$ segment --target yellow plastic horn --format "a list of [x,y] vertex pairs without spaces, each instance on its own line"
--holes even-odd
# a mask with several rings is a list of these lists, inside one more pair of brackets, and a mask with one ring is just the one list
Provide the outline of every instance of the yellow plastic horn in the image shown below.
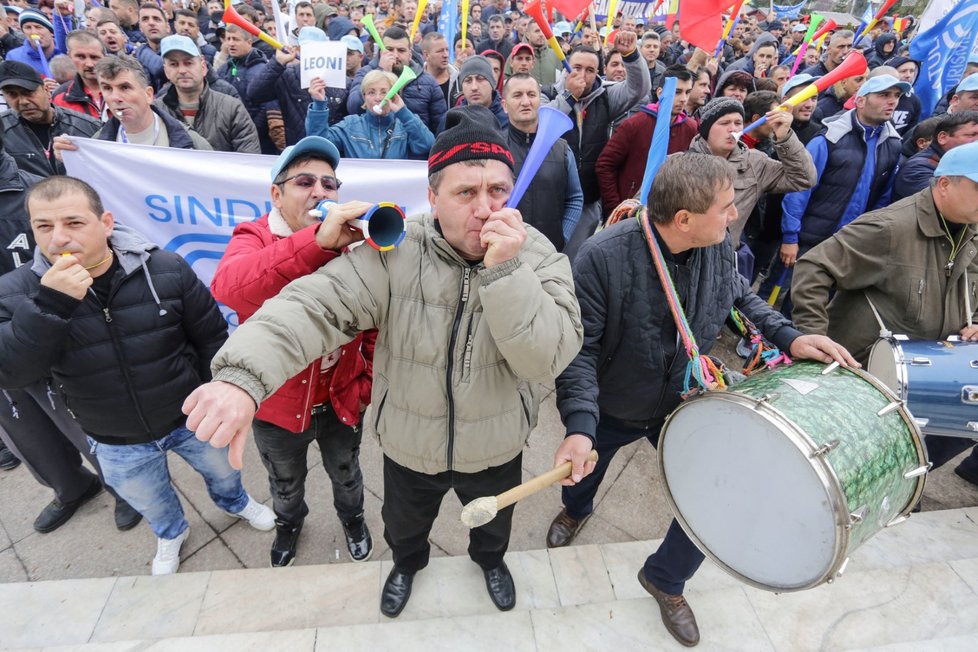
[[428,0],[419,0],[417,10],[412,25],[410,35],[410,42],[413,43],[419,27],[420,21],[424,11],[426,8]]
[[368,31],[381,50],[387,50],[375,26],[373,19],[373,14],[366,14],[361,19],[361,25],[365,27]]

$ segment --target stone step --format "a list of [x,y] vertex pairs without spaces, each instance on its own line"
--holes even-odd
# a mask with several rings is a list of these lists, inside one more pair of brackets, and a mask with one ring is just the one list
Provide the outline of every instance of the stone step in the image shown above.
[[[164,578],[129,577],[0,584],[0,648],[102,651],[155,650],[417,650],[599,650],[680,649],[661,625],[655,603],[636,582],[635,573],[658,542],[646,541],[518,552],[506,556],[519,590],[515,611],[498,613],[489,601],[480,570],[465,557],[440,557],[416,577],[412,599],[400,617],[392,622],[379,614],[379,592],[392,563],[388,561],[267,569],[182,573]],[[851,649],[978,650],[978,507],[921,514],[876,536],[854,554],[844,578],[809,591],[778,595],[745,586],[708,561],[688,585],[687,596],[699,619],[705,649],[766,650]]]

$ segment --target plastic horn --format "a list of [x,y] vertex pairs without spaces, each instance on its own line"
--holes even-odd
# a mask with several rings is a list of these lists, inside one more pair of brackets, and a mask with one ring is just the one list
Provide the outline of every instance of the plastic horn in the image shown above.
[[606,24],[607,28],[603,45],[607,49],[609,39],[612,32],[613,23],[617,13],[618,0],[609,0],[607,22]]
[[532,144],[525,159],[511,194],[507,202],[507,206],[516,208],[532,180],[550,150],[559,137],[573,128],[573,122],[568,115],[554,108],[547,106],[541,106],[538,115],[538,128]]
[[367,29],[371,36],[380,48],[382,50],[387,50],[373,22],[373,14],[366,14],[361,19],[361,25]]
[[381,102],[372,109],[374,113],[380,115],[385,104],[404,88],[407,84],[416,79],[417,75],[409,66],[405,66],[402,71],[399,77],[391,88],[384,97]]
[[413,21],[410,33],[410,42],[413,43],[416,34],[419,27],[420,21],[424,11],[426,8],[428,0],[420,0],[418,3],[416,14]]
[[[837,23],[832,19],[830,17],[823,25],[823,26],[816,31],[809,40],[809,43],[815,43],[822,39],[825,35],[834,30],[838,27]],[[797,56],[801,51],[801,45],[794,51]]]
[[785,268],[782,273],[777,283],[772,290],[767,302],[769,306],[774,306],[779,296],[781,291],[788,279],[788,275],[791,268]]
[[266,33],[249,21],[245,19],[236,11],[234,7],[228,5],[224,12],[222,21],[226,24],[232,24],[237,26],[268,44],[277,50],[288,52],[287,47]]
[[[808,86],[801,92],[793,96],[787,100],[775,110],[789,111],[802,102],[817,95],[843,79],[863,74],[867,71],[868,67],[866,60],[862,53],[857,50],[853,50],[840,65]],[[739,139],[742,135],[751,131],[767,121],[767,116],[765,115],[749,125],[742,131],[733,135]]]
[[531,16],[540,28],[546,38],[551,48],[560,61],[567,72],[570,73],[570,67],[563,51],[560,47],[544,14],[541,0],[535,0],[524,7],[524,14]]
[[42,69],[42,73],[44,77],[54,79],[46,56],[40,44],[40,35],[31,35],[29,39],[33,47],[37,52],[39,56]]
[[[372,206],[362,218],[351,220],[346,224],[363,232],[365,240],[370,246],[379,251],[390,251],[399,245],[404,239],[406,232],[406,216],[403,208],[391,202],[382,202]],[[309,214],[323,220],[331,207],[338,203],[332,200],[323,200]]]
[[804,59],[805,54],[810,44],[818,25],[824,18],[816,14],[811,17],[809,26],[802,43],[799,52],[796,57],[791,71],[789,76],[794,76],[800,64]]
[[461,42],[463,51],[466,48],[467,38],[468,18],[469,10],[469,0],[461,0]]
[[870,22],[865,27],[862,31],[856,33],[855,41],[857,41],[872,29],[881,18],[896,4],[897,0],[887,0],[881,7]]

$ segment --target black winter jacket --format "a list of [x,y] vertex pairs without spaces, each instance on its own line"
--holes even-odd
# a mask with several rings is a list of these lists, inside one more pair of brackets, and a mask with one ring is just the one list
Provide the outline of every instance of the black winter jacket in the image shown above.
[[24,204],[25,196],[28,188],[43,178],[20,170],[12,157],[5,152],[0,151],[0,274],[4,274],[31,262],[35,244]]
[[287,145],[294,145],[305,136],[305,120],[311,101],[308,91],[301,88],[300,80],[301,68],[297,65],[282,66],[273,56],[251,76],[247,88],[249,102],[253,105],[259,105],[268,102],[277,101],[279,105],[285,125]]
[[[682,344],[677,345],[677,332],[638,219],[629,219],[598,233],[583,245],[573,265],[575,290],[580,304],[584,334],[582,350],[556,381],[557,405],[568,434],[581,433],[593,438],[601,414],[623,421],[646,423],[653,428],[680,404],[687,361]],[[722,244],[692,250],[685,265],[676,265],[664,244],[659,241],[701,353],[708,354],[734,305],[759,328],[765,337],[784,351],[800,334],[790,322],[752,292],[747,282],[737,271],[735,258],[728,236]]]
[[40,285],[40,278],[51,265],[38,249],[32,265],[25,265],[0,278],[0,346],[4,352],[0,366],[0,387],[19,389],[51,374],[83,429],[99,442],[114,444],[148,443],[166,435],[185,422],[181,404],[196,387],[210,379],[209,362],[227,338],[226,323],[209,291],[180,256],[160,249],[130,229],[117,225],[109,241],[119,261],[106,305],[102,305],[92,291],[81,301]]
[[[20,169],[42,177],[66,174],[64,163],[50,156],[45,152],[51,150],[53,142],[41,143],[33,130],[12,110],[0,115],[0,126],[3,130],[3,149],[15,159]],[[80,113],[52,105],[54,117],[50,130],[50,139],[62,135],[90,138],[102,127],[100,121]]]

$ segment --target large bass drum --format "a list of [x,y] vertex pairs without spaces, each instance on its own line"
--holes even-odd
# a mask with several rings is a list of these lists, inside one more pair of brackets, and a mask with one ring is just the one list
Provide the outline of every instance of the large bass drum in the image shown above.
[[905,519],[922,494],[928,464],[918,428],[902,404],[867,373],[812,363],[798,363],[751,377],[727,391],[705,393],[680,405],[665,423],[659,441],[659,461],[670,502],[682,527],[702,552],[735,577],[758,588],[778,592],[803,590],[831,580],[843,572],[853,550],[883,528]]
[[965,342],[954,336],[944,341],[910,340],[906,335],[897,335],[892,338],[879,339],[871,350],[866,371],[879,378],[899,399],[904,401],[924,435],[936,435],[978,438],[978,342]]

